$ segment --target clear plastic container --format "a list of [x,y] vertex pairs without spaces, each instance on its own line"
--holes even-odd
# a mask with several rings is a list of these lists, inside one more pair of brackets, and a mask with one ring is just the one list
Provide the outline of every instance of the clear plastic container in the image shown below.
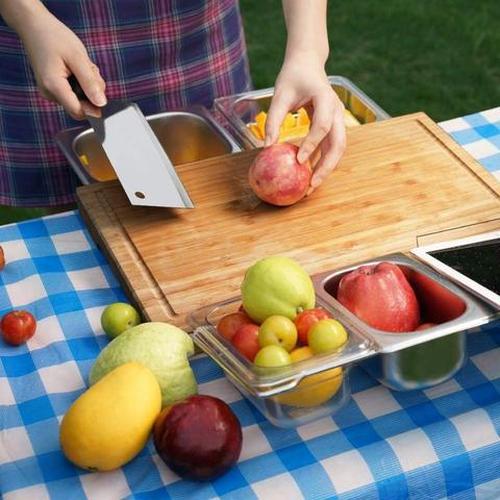
[[[348,342],[337,351],[311,357],[284,367],[274,368],[263,368],[255,365],[239,353],[230,342],[217,332],[216,324],[222,316],[238,310],[241,300],[235,299],[198,310],[190,318],[191,325],[194,329],[193,338],[196,344],[221,366],[228,378],[240,391],[273,424],[280,427],[295,427],[334,413],[344,406],[350,396],[349,371],[351,363],[358,359],[374,354],[373,342],[364,337],[346,322],[341,314],[333,314],[344,326],[348,334]],[[329,310],[329,306],[318,297],[317,305]]]

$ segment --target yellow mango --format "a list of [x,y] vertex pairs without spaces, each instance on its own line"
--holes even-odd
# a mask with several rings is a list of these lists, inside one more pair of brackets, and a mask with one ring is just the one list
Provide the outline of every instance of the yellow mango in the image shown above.
[[84,469],[94,471],[109,471],[120,467],[136,456],[146,444],[156,418],[160,412],[162,399],[160,387],[153,373],[147,368],[137,362],[129,362],[118,367],[106,375],[78,398],[69,409],[62,421],[60,429],[60,441],[63,453],[74,464]]
[[[275,396],[276,401],[282,404],[299,407],[311,407],[318,406],[325,403],[333,397],[341,387],[343,379],[343,372],[341,367],[337,367],[319,373],[307,376],[298,384],[296,388],[287,393],[281,395]],[[290,354],[293,363],[312,357],[314,355],[311,349],[307,346],[294,349]]]

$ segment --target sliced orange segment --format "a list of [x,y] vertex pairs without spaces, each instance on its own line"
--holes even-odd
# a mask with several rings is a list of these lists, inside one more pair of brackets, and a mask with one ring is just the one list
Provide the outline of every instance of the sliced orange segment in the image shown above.
[[360,123],[348,109],[344,110],[344,119],[346,127],[360,126]]
[[253,123],[249,123],[247,126],[252,133],[257,139],[262,140],[264,139],[263,135],[261,134],[261,130],[257,124]]
[[310,121],[309,117],[305,108],[301,107],[297,112],[297,127],[307,126],[308,128],[310,125]]

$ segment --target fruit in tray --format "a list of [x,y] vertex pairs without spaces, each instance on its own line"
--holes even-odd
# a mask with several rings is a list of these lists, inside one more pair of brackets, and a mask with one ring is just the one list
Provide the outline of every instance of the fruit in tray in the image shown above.
[[330,318],[321,320],[313,324],[308,332],[308,345],[314,354],[326,353],[337,349],[342,346],[347,342],[347,333],[341,322]]
[[215,397],[198,395],[190,397],[183,401],[164,409],[158,417],[154,426],[153,434],[155,447],[162,460],[176,473],[191,479],[200,480],[209,480],[221,475],[237,462],[242,449],[242,436],[241,425],[229,406],[221,400]]
[[298,340],[299,344],[304,345],[308,345],[308,333],[311,328],[313,324],[321,320],[331,318],[331,315],[327,311],[320,307],[312,309],[306,310],[298,314],[294,321],[297,329],[298,335]]
[[101,325],[104,331],[110,339],[115,338],[126,330],[139,324],[141,320],[139,314],[134,307],[129,304],[121,302],[117,302],[109,305],[105,308],[101,316]]
[[72,405],[62,420],[60,431],[60,441],[63,453],[74,464],[84,469],[92,471],[109,471],[120,467],[136,456],[145,445],[157,417],[161,409],[161,391],[155,376],[149,369],[138,363],[132,362],[122,365],[110,372],[78,398]]
[[[219,321],[217,328],[220,335],[226,339],[230,338],[233,345],[241,354],[260,368],[275,368],[287,366],[318,354],[340,351],[348,340],[347,332],[341,323],[333,318],[325,309],[315,306],[315,294],[312,282],[306,271],[294,260],[281,256],[272,256],[258,261],[247,270],[241,287],[243,303],[238,312],[228,314]],[[299,407],[309,407],[323,404],[334,396],[342,385],[343,375],[343,368],[333,368],[317,374],[306,376],[294,390],[275,397],[277,402]],[[232,338],[222,326],[236,322],[243,321]],[[249,317],[253,323],[246,323]],[[244,313],[249,316],[237,316]]]
[[4,251],[2,246],[0,246],[0,270],[3,270],[5,266],[5,258]]
[[[321,405],[330,400],[339,390],[343,381],[343,371],[341,367],[336,367],[323,372],[311,375],[302,380],[294,391],[275,396],[275,399],[282,404],[299,407],[312,407]],[[311,357],[315,354],[307,345],[293,350],[290,356],[292,364]]]
[[156,322],[141,324],[129,329],[110,342],[101,352],[91,370],[89,378],[91,386],[95,384],[107,374],[120,365],[129,362],[137,362],[149,368],[156,377],[162,391],[162,405],[165,406],[176,402],[196,393],[197,389],[196,380],[189,364],[188,357],[194,353],[194,346],[192,340],[186,332],[172,325]]
[[255,358],[254,362],[256,366],[266,368],[273,368],[285,366],[289,365],[293,362],[289,352],[284,348],[278,345],[273,344],[262,347],[258,352]]
[[277,345],[282,347],[289,352],[296,347],[297,339],[297,329],[293,321],[287,317],[278,315],[274,315],[267,318],[261,325],[258,332],[258,340],[260,347],[264,347],[268,345]]
[[260,347],[258,339],[259,329],[258,325],[254,324],[248,323],[240,327],[232,338],[231,341],[235,348],[250,361],[253,361]]
[[285,316],[292,320],[303,310],[313,308],[315,303],[315,293],[312,281],[307,272],[294,260],[283,256],[271,256],[258,261],[247,270],[241,287],[243,306],[247,314],[257,323],[263,323],[269,316],[278,315]]
[[[306,136],[309,131],[310,125],[310,119],[305,109],[301,107],[296,112],[287,114],[280,128],[279,142],[282,142],[299,138]],[[260,140],[264,140],[265,136],[265,128],[267,117],[266,111],[261,111],[255,116],[255,121],[247,124],[247,127],[256,139]],[[344,118],[346,127],[360,126],[360,123],[349,110],[344,110]]]
[[395,264],[387,262],[382,262],[375,265],[369,265],[361,266],[342,277],[338,285],[337,300],[364,322],[374,328],[390,332],[402,332],[415,330],[420,322],[420,308],[414,291],[402,270]]
[[295,204],[305,196],[309,187],[312,173],[311,165],[308,161],[302,164],[297,161],[298,146],[286,143],[272,145],[265,148],[258,153],[248,171],[248,178],[250,186],[255,194],[262,200],[275,206],[287,206]]
[[219,321],[217,325],[217,332],[228,340],[232,340],[238,329],[242,326],[246,324],[251,324],[253,323],[250,317],[243,311],[237,311],[237,312],[229,314],[225,316]]

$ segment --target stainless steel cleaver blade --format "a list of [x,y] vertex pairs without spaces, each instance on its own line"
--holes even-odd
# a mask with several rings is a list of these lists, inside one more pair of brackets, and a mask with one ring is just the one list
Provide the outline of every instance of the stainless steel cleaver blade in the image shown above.
[[[119,180],[132,205],[180,208],[193,208],[194,206],[174,167],[143,114],[136,104],[122,101],[111,101],[101,109],[103,115],[99,118],[87,116]],[[70,84],[78,97],[86,99],[85,95],[74,77],[70,77]]]

